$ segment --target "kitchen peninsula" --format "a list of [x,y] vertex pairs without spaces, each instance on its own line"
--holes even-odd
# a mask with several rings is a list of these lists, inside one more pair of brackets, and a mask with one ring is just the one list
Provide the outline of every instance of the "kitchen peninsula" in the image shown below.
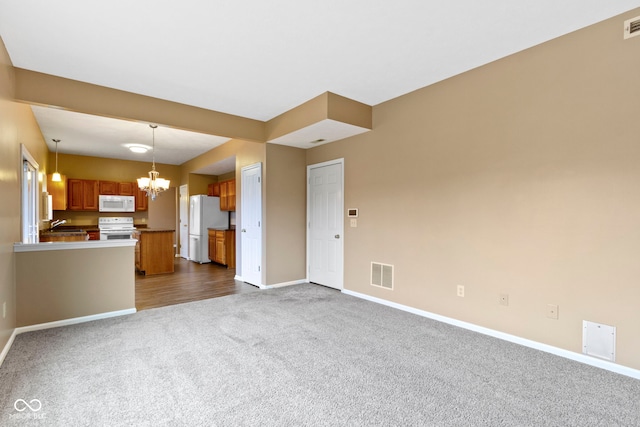
[[72,242],[54,242],[27,244],[14,243],[16,278],[16,325],[21,327],[93,316],[108,316],[135,312],[134,246],[136,240],[103,241],[95,240]]
[[175,256],[174,243],[174,238],[175,230],[169,229],[155,229],[141,228],[134,231],[133,238],[137,240],[135,251],[135,264],[136,270],[143,274],[150,275],[174,272],[174,260]]

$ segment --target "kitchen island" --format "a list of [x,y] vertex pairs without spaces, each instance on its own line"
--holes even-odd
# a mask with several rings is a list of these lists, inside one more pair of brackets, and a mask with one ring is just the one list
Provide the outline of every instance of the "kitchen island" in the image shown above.
[[99,241],[53,242],[30,244],[14,244],[16,276],[16,326],[23,327],[54,322],[69,322],[74,323],[95,318],[107,317],[135,312],[134,248],[137,241],[131,240]]
[[140,228],[134,232],[133,237],[138,241],[135,248],[135,264],[136,270],[142,274],[150,275],[174,272],[174,260],[175,256],[174,243],[174,238],[175,230],[169,229],[154,229]]

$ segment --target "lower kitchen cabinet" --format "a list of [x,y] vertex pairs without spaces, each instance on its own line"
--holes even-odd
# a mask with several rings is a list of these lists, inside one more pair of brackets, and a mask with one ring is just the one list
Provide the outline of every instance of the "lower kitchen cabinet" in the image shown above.
[[174,230],[138,229],[134,234],[134,238],[138,240],[135,249],[135,262],[136,270],[143,274],[149,275],[174,272]]
[[220,230],[208,229],[209,243],[209,259],[214,262],[225,265],[229,268],[236,268],[235,241],[235,230]]

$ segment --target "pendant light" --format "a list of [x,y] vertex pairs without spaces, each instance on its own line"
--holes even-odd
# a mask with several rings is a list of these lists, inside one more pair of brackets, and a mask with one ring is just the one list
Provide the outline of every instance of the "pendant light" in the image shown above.
[[159,178],[159,173],[155,169],[155,130],[158,125],[149,125],[152,129],[152,136],[153,140],[152,149],[152,169],[148,173],[149,177],[142,177],[137,179],[138,185],[140,190],[144,191],[154,200],[159,193],[168,189],[171,181],[165,179]]
[[56,146],[56,164],[55,171],[52,176],[52,181],[55,182],[61,182],[61,176],[59,172],[58,171],[58,143],[61,141],[58,139],[51,139],[55,142]]

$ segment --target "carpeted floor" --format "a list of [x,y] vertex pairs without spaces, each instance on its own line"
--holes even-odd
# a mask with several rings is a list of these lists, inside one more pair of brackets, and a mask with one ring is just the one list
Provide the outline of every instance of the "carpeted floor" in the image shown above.
[[0,425],[93,426],[200,426],[357,426],[362,425],[429,426],[640,426],[640,381],[349,296],[312,284],[230,296],[144,311],[128,316],[18,335],[0,371]]

